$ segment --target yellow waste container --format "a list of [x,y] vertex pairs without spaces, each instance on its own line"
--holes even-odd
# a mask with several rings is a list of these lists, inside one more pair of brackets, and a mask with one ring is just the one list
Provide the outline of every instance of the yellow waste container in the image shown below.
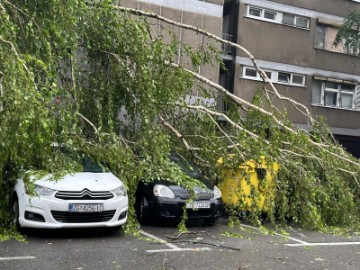
[[233,206],[242,211],[249,211],[253,210],[265,212],[269,209],[269,204],[273,199],[275,195],[275,180],[279,167],[277,163],[273,161],[272,166],[268,166],[266,162],[265,157],[261,157],[259,161],[250,160],[233,169],[226,168],[222,166],[223,160],[219,159],[220,178],[219,187],[222,193],[222,198],[225,205]]

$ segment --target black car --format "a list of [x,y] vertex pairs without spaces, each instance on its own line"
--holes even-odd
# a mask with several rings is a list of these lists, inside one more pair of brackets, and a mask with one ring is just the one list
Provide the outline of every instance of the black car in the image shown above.
[[138,219],[142,224],[159,220],[180,221],[183,215],[183,208],[186,204],[188,219],[200,219],[204,220],[206,224],[213,224],[222,213],[223,205],[221,197],[221,191],[213,184],[208,181],[197,167],[183,157],[177,154],[172,154],[169,159],[180,168],[185,173],[189,176],[203,182],[208,188],[196,187],[193,190],[196,199],[188,203],[187,200],[192,196],[189,191],[173,183],[166,181],[155,180],[150,183],[140,182],[137,189],[136,196],[136,202],[135,207]]

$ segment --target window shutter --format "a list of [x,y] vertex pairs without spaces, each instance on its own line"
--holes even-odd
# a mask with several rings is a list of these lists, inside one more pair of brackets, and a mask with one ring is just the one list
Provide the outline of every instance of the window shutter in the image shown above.
[[355,91],[355,95],[354,99],[355,107],[356,110],[360,110],[360,85],[357,85]]

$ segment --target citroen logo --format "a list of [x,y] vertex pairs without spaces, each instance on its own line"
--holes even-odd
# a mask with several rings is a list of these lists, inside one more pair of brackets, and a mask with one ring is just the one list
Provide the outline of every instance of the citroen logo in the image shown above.
[[81,196],[91,196],[92,195],[91,191],[87,190],[89,189],[85,189],[81,192]]

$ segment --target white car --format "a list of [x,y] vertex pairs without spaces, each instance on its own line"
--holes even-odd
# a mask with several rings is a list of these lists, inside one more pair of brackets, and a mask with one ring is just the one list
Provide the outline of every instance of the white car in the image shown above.
[[98,166],[99,169],[94,170],[94,165],[90,170],[84,169],[84,172],[68,174],[59,180],[54,181],[48,176],[34,182],[36,195],[31,197],[27,192],[23,180],[20,179],[15,186],[12,196],[12,208],[14,219],[14,224],[19,228],[23,227],[42,228],[71,228],[94,227],[115,227],[123,225],[127,221],[128,202],[128,198],[125,186],[116,176],[109,172],[105,172]]

